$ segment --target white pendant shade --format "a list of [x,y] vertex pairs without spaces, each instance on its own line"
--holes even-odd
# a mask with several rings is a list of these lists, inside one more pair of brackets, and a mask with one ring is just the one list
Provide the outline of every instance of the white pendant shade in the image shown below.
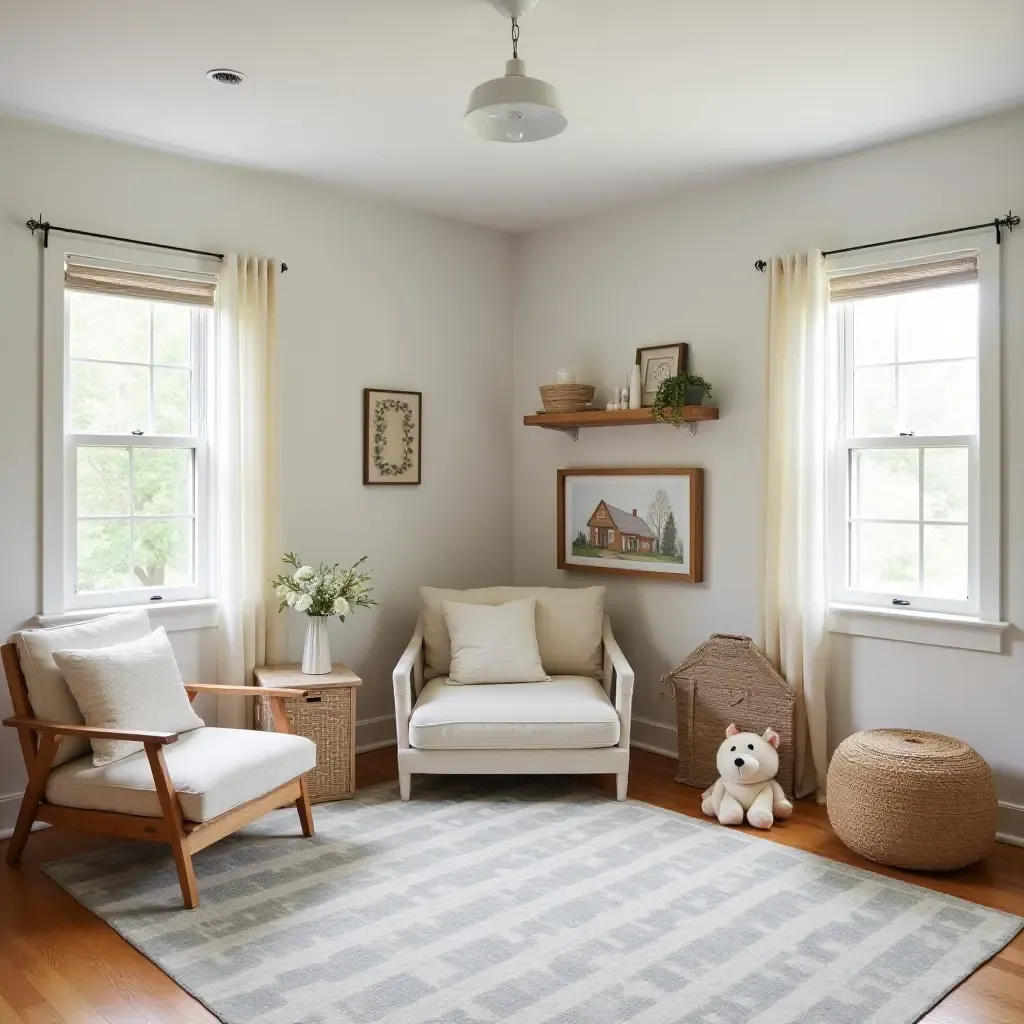
[[486,140],[511,143],[540,141],[561,134],[568,125],[556,88],[547,82],[525,76],[525,62],[515,58],[507,61],[505,77],[483,83],[473,91],[464,120],[464,127]]

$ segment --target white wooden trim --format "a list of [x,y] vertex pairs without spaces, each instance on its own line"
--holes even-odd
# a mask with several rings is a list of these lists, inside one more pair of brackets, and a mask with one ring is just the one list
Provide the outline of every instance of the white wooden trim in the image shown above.
[[74,610],[51,614],[36,615],[36,622],[43,627],[51,627],[89,621],[122,611],[137,610],[142,607],[146,610],[154,626],[163,626],[169,632],[215,628],[218,623],[218,602],[214,597],[189,601],[152,601],[142,605],[138,604]]
[[935,612],[862,605],[832,604],[829,610],[829,632],[996,653],[1002,653],[1003,634],[1010,626],[1010,622]]

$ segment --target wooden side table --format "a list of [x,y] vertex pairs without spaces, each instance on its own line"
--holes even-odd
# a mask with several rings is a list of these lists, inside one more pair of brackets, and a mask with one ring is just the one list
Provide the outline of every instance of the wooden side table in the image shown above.
[[[291,731],[314,741],[317,747],[317,766],[307,777],[311,802],[322,802],[351,798],[355,792],[355,744],[356,690],[362,683],[361,679],[343,665],[335,664],[332,672],[324,675],[303,675],[298,664],[257,667],[254,674],[256,686],[309,690],[309,694],[304,701],[290,700],[285,702]],[[256,728],[266,731],[275,731],[268,699],[258,697],[255,715]]]

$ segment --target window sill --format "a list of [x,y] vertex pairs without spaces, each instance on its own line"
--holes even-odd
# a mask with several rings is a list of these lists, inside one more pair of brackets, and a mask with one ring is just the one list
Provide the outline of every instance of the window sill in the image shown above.
[[153,602],[145,604],[77,610],[60,613],[36,615],[36,621],[42,628],[66,625],[93,620],[110,614],[127,611],[146,610],[154,627],[162,626],[169,632],[214,628],[217,624],[218,601],[214,598],[169,602]]
[[993,653],[1002,653],[1002,636],[1010,624],[1004,621],[985,620],[973,617],[939,613],[856,605],[832,604],[829,610],[828,628],[830,632]]

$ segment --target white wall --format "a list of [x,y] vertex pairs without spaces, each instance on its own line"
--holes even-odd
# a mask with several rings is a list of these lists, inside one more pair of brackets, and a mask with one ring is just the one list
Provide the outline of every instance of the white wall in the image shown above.
[[[284,481],[284,545],[308,558],[349,561],[368,553],[382,607],[331,625],[333,652],[367,680],[359,696],[360,737],[371,741],[394,732],[388,721],[371,721],[393,715],[390,672],[414,625],[416,585],[475,585],[504,580],[511,575],[511,551],[501,540],[511,529],[511,308],[509,240],[497,233],[350,199],[336,190],[135,148],[24,122],[0,120],[0,636],[26,625],[40,609],[39,342],[40,258],[23,222],[39,213],[54,223],[218,251],[228,248],[278,257],[290,265],[278,289]],[[423,485],[415,488],[362,487],[361,466],[362,395],[364,385],[424,391]],[[24,776],[13,730],[0,734],[0,831],[11,826]],[[207,631],[172,635],[186,678],[212,678],[213,635]],[[290,654],[300,655],[302,622],[290,616]],[[9,714],[6,687],[1,687],[0,714]]]
[[[706,471],[705,584],[621,581],[608,575],[610,609],[626,653],[637,669],[634,734],[643,741],[673,747],[673,702],[659,699],[659,677],[713,631],[744,632],[763,639],[761,612],[766,372],[767,280],[751,267],[755,259],[812,247],[827,249],[983,221],[1024,205],[1024,114],[1018,113],[824,162],[728,182],[522,237],[518,243],[515,348],[515,566],[518,583],[580,585],[597,581],[555,570],[555,470],[571,466],[701,465]],[[911,726],[952,733],[973,744],[992,763],[1002,800],[1024,803],[1024,642],[1014,627],[1002,656],[859,638],[835,637],[830,717],[832,746],[857,728]],[[674,341],[691,342],[691,368],[713,382],[722,420],[700,427],[696,438],[667,426],[581,431],[579,439],[521,426],[521,416],[538,408],[537,384],[553,381],[557,367],[571,366],[588,382],[621,387],[637,346]],[[1004,497],[1004,618],[1024,623],[1024,407],[1017,397],[1024,380],[1024,230],[1003,245]]]

